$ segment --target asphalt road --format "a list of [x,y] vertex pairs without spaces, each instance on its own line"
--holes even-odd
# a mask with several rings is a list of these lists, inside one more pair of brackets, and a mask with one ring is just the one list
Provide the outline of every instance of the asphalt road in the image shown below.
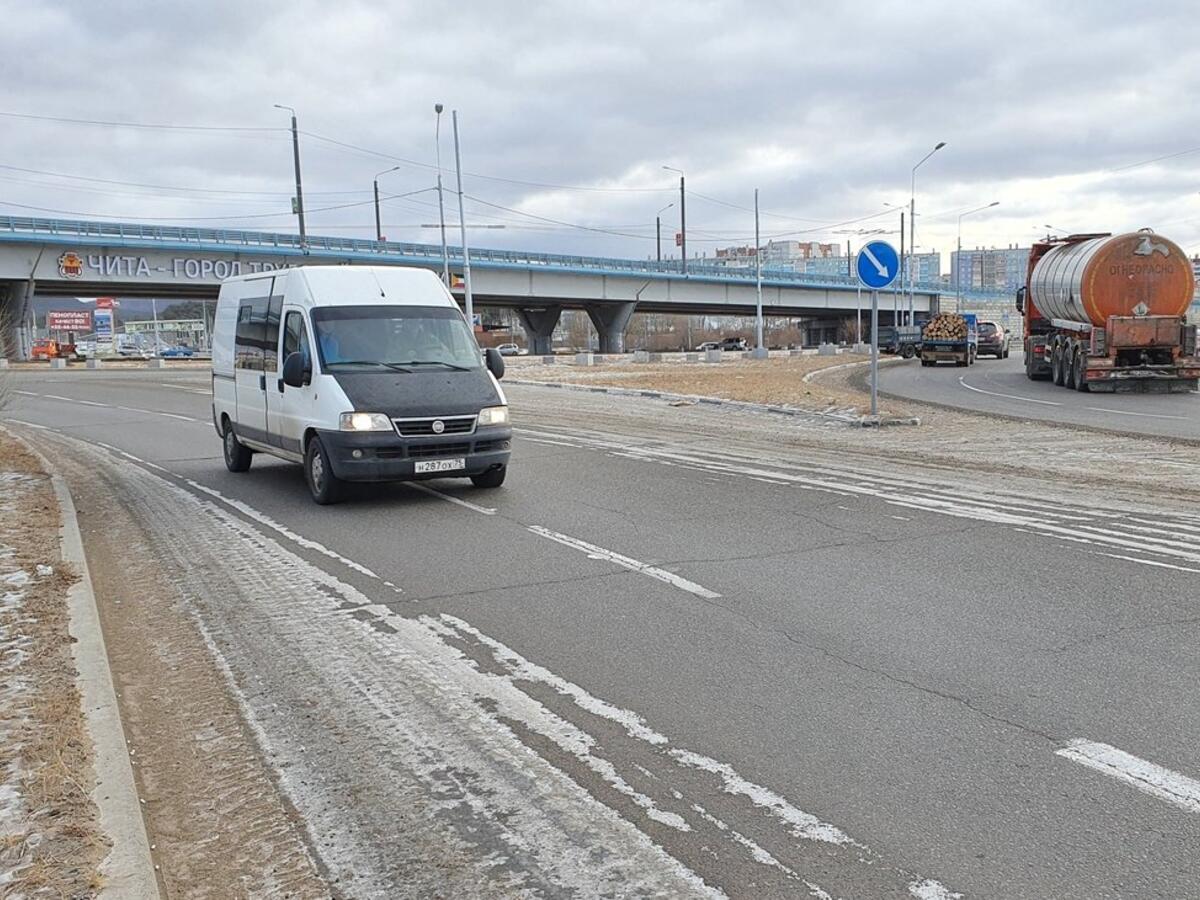
[[1022,354],[1015,350],[1007,361],[983,357],[967,370],[947,365],[924,369],[917,360],[885,367],[880,371],[880,389],[893,395],[965,409],[1156,436],[1200,440],[1200,394],[1126,394],[1078,393],[1045,381],[1031,381],[1024,374]]
[[[485,493],[458,482],[364,488],[336,508],[311,504],[298,467],[258,457],[245,475],[225,471],[202,372],[21,374],[16,404],[5,415],[34,440],[93,465],[162,541],[199,597],[197,613],[244,693],[245,706],[293,804],[315,837],[313,851],[349,896],[389,896],[434,851],[409,848],[414,833],[451,836],[490,891],[450,866],[435,873],[446,895],[825,897],[1200,897],[1200,706],[1196,702],[1200,518],[1191,512],[1108,505],[1097,487],[1029,497],[964,482],[953,472],[890,468],[886,476],[831,453],[783,453],[742,414],[646,406],[652,402],[513,386],[514,459],[505,488]],[[414,809],[429,812],[416,826],[395,824]],[[960,370],[922,373],[956,384]]]

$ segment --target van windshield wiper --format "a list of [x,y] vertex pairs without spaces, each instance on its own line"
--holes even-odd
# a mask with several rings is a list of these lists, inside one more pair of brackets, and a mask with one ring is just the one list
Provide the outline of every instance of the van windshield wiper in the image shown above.
[[409,360],[402,363],[388,363],[385,365],[400,366],[429,365],[440,365],[458,371],[469,371],[468,367],[452,363],[442,360]]
[[374,360],[340,360],[327,365],[334,366],[379,366],[407,373],[412,371],[401,364]]

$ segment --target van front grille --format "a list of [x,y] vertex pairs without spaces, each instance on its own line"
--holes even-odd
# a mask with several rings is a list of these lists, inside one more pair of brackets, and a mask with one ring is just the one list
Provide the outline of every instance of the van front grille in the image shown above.
[[[397,433],[404,437],[433,436],[444,434],[470,434],[475,430],[476,416],[463,416],[434,417],[410,419],[397,419],[393,420]],[[436,421],[442,423],[442,427],[439,431],[435,426]]]

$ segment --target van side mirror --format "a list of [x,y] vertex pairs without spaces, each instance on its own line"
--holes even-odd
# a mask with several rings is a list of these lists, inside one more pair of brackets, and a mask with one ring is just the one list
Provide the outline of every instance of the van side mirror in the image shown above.
[[298,388],[308,385],[311,381],[311,366],[306,365],[305,356],[302,352],[297,351],[289,354],[285,360],[282,375],[283,382],[288,386]]
[[499,380],[503,378],[505,371],[505,363],[503,357],[496,348],[487,348],[485,352],[485,357],[487,369],[491,372],[493,376]]

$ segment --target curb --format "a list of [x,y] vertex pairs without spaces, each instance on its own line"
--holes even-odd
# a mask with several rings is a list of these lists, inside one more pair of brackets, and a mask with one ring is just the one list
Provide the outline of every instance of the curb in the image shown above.
[[[829,423],[848,426],[871,427],[898,425],[920,425],[920,420],[916,418],[874,417],[866,415],[836,413],[828,411],[812,410],[783,405],[764,404],[700,395],[686,395],[652,390],[589,385],[564,382],[549,382],[519,379],[512,379],[505,382],[509,384],[629,397],[657,399],[668,401],[684,401],[700,405],[725,407],[742,411],[766,413],[801,418],[823,419]],[[857,362],[830,367],[819,371],[829,371],[863,364]]]
[[78,580],[68,591],[71,636],[76,639],[72,649],[77,669],[77,683],[87,724],[93,742],[96,786],[91,796],[100,811],[101,827],[112,841],[112,849],[99,868],[106,881],[97,896],[111,900],[130,898],[158,898],[160,894],[120,713],[74,503],[64,478],[51,472],[51,479],[62,516],[60,542],[62,559],[78,574]]

